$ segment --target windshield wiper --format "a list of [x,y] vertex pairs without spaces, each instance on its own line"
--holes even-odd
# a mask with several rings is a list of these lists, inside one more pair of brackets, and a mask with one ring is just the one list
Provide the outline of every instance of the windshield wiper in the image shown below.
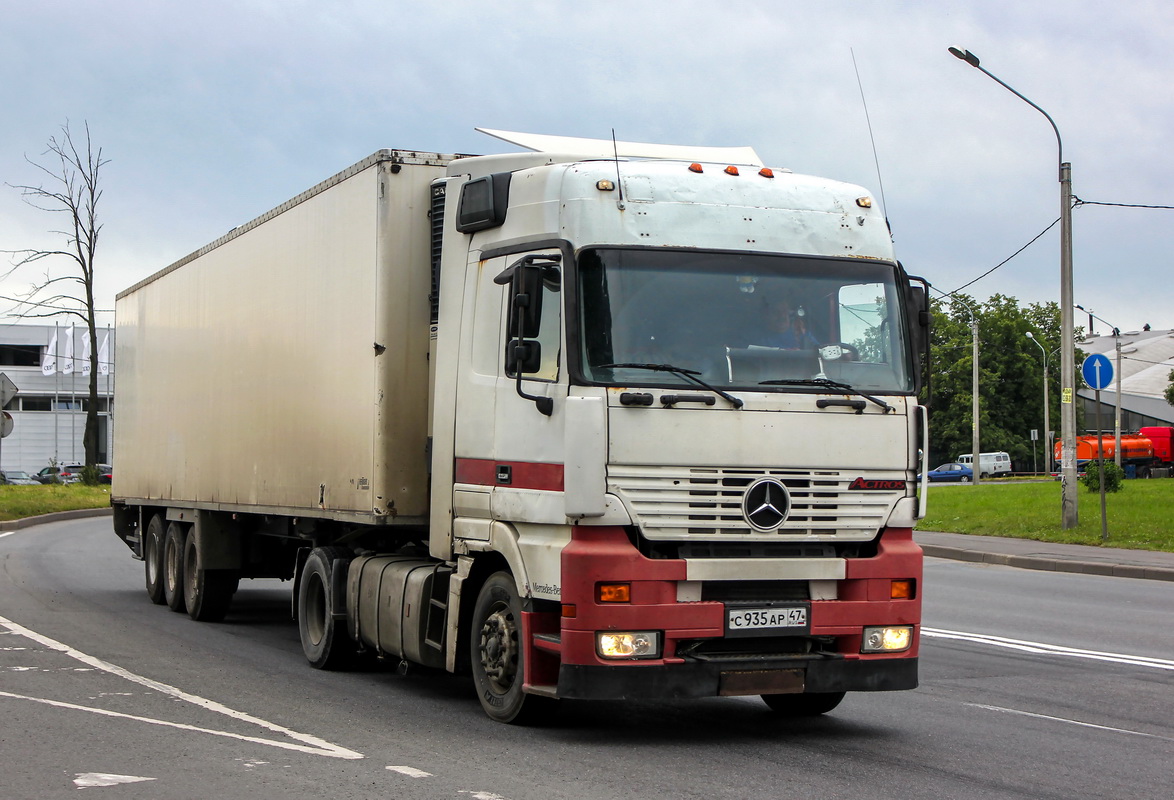
[[854,388],[850,385],[825,378],[817,378],[813,379],[785,379],[761,381],[759,385],[796,386],[816,386],[841,391],[847,394],[853,394],[866,399],[881,407],[886,414],[895,410],[892,406],[880,399]]
[[599,368],[614,368],[637,369],[671,373],[679,376],[686,380],[715,393],[732,404],[734,408],[739,409],[743,407],[744,403],[741,399],[737,398],[697,377],[702,374],[701,372],[668,364],[644,363],[611,363],[600,365]]

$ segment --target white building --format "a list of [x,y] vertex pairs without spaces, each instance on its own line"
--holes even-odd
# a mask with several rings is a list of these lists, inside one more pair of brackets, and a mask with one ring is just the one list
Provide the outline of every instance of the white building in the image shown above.
[[[11,435],[0,439],[0,469],[25,470],[33,474],[54,461],[61,464],[85,461],[84,436],[89,390],[88,359],[84,358],[88,339],[84,325],[0,324],[0,371],[20,390],[3,408],[14,419]],[[112,360],[114,355],[114,331],[109,328],[100,328],[93,346],[99,353],[98,396],[99,463],[112,463],[112,433],[110,420],[115,382]]]
[[[1144,330],[1119,333],[1121,350],[1120,367],[1121,384],[1122,431],[1137,431],[1141,426],[1174,426],[1174,407],[1165,400],[1164,393],[1170,382],[1169,376],[1174,367],[1174,330]],[[1114,381],[1100,393],[1102,408],[1101,429],[1112,432],[1117,401],[1117,338],[1110,334],[1090,337],[1079,343],[1079,348],[1088,354],[1103,354],[1113,362],[1115,373]],[[1084,406],[1084,424],[1090,431],[1096,427],[1094,400],[1094,391],[1086,387],[1076,392]]]

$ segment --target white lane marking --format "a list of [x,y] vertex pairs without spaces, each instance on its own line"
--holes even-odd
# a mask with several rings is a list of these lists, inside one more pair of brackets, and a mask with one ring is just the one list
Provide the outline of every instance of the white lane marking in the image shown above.
[[[0,616],[0,625],[10,631],[95,668],[213,712],[221,714],[241,722],[252,724],[302,743],[304,747],[277,741],[250,737],[238,737],[249,741],[331,757],[349,759],[365,758],[362,754],[331,743],[308,734],[300,733],[276,724],[230,708],[214,701],[185,692],[177,688],[133,673],[123,668],[84,653],[74,648],[42,635]],[[206,730],[189,726],[135,717],[130,718],[193,730]],[[98,713],[107,713],[96,709],[38,700],[54,705],[94,711]],[[220,732],[224,735],[236,736]]]
[[0,691],[0,697],[24,700],[59,708],[87,712],[103,716],[126,719],[143,723],[207,734],[316,755],[322,755],[346,758],[355,756],[341,756],[318,747],[307,746],[288,742],[244,735],[231,732],[199,727],[193,725],[140,716],[82,705]]
[[386,766],[387,770],[399,773],[409,777],[418,778],[434,777],[432,774],[409,766]]
[[17,531],[13,530],[15,531],[10,531],[2,533],[0,533],[0,539],[10,536],[17,532]]
[[468,794],[474,800],[506,800],[508,799],[494,793],[477,791],[459,790],[458,794]]
[[1174,670],[1174,660],[1142,656],[1081,649],[1057,645],[990,635],[923,627],[920,633],[926,637],[968,641],[981,644],[1032,653],[1080,658],[1167,670]]
[[1070,719],[1002,707],[972,703],[964,703],[964,705],[976,708],[1057,722],[1095,729],[1150,738],[1156,738],[1170,741],[1174,740],[1159,735],[1115,727],[1101,725]]
[[156,778],[100,773],[80,773],[72,782],[80,788],[102,787],[156,780]]

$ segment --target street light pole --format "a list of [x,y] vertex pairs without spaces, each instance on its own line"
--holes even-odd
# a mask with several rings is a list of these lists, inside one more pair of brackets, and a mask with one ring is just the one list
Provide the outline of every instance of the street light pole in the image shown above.
[[1061,345],[1061,434],[1062,448],[1061,471],[1062,497],[1062,528],[1067,529],[1076,528],[1078,521],[1078,502],[1076,474],[1075,431],[1075,352],[1073,306],[1073,280],[1071,216],[1072,204],[1071,165],[1063,159],[1062,141],[1058,128],[1050,115],[1039,106],[981,66],[979,58],[969,51],[950,47],[949,52],[983,73],[1041,113],[1048,120],[1056,136],[1058,148],[1059,178],[1061,193],[1061,261],[1060,267]]
[[972,306],[956,297],[951,300],[958,300],[969,314],[971,320],[970,325],[972,337],[972,479],[973,485],[979,485],[981,476],[980,445],[979,381],[979,349],[977,317]]
[[1043,414],[1044,434],[1043,439],[1046,443],[1046,454],[1047,472],[1051,474],[1053,461],[1053,447],[1050,434],[1049,413],[1048,363],[1048,353],[1042,344],[1036,339],[1031,331],[1027,331],[1026,336],[1034,342],[1041,350],[1043,358],[1043,395],[1044,403]]

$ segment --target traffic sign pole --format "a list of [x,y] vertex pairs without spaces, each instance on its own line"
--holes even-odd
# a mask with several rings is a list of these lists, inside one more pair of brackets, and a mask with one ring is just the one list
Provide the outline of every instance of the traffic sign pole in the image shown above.
[[1103,449],[1103,444],[1104,435],[1101,426],[1101,409],[1100,388],[1095,390],[1098,465],[1099,489],[1102,526],[1102,542],[1107,541],[1108,537],[1107,525],[1105,475],[1104,469],[1105,463]]

